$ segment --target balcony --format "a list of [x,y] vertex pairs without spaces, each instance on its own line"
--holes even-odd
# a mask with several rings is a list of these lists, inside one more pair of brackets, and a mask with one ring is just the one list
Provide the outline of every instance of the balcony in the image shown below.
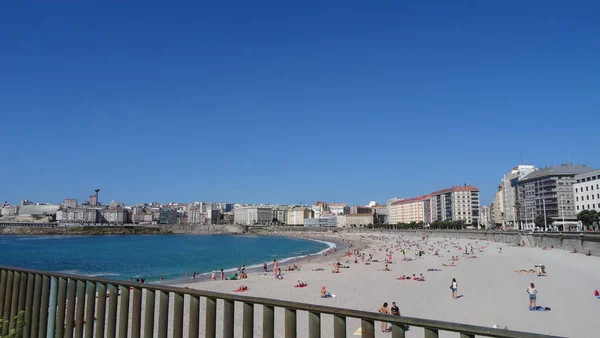
[[[392,326],[391,338],[405,338],[404,326],[411,326],[411,331],[422,329],[426,338],[437,338],[440,331],[459,333],[461,337],[473,337],[478,336],[516,338],[552,338],[552,336],[417,318],[386,315],[370,312],[262,298],[242,296],[173,287],[134,283],[6,267],[0,267],[0,318],[11,319],[10,324],[3,327],[2,336],[17,325],[13,319],[18,313],[24,312],[24,337],[90,337],[177,338],[188,337],[217,337],[232,338],[236,336],[251,338],[256,335],[267,338],[281,337],[292,338],[297,336],[315,338],[321,336],[339,338],[353,336],[354,325],[347,327],[347,322],[360,326],[362,337],[375,338],[375,321],[386,321]],[[255,310],[262,315],[262,320],[255,321]],[[299,317],[302,327],[307,326],[305,330],[298,330]],[[331,325],[322,326],[322,318]],[[242,310],[236,313],[236,306]]]

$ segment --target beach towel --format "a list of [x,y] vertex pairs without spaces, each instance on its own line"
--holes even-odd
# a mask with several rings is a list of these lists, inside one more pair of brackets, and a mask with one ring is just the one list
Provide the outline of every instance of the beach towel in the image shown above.
[[550,311],[551,309],[550,307],[546,307],[538,306],[535,308],[530,308],[530,311]]

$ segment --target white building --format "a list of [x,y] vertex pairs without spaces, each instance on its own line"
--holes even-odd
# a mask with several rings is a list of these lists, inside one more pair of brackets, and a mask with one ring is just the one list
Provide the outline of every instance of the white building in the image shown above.
[[313,218],[308,218],[304,219],[304,226],[307,227],[337,227],[337,217],[335,216],[325,216],[327,217]]
[[76,208],[77,206],[77,200],[75,199],[64,199],[62,203],[63,208]]
[[424,213],[423,204],[424,206],[423,200],[428,196],[423,196],[419,197],[399,200],[391,203],[389,211],[389,224],[410,223],[414,222],[418,223],[423,221]]
[[573,189],[575,198],[576,210],[576,214],[584,210],[595,210],[600,213],[600,170],[595,170],[583,174],[575,175],[575,182],[573,185]]
[[503,224],[504,228],[518,228],[517,219],[517,213],[515,207],[514,207],[518,199],[517,193],[518,189],[518,182],[526,176],[536,170],[533,165],[518,165],[509,172],[504,175],[501,183],[503,196],[502,197],[502,205]]
[[347,203],[335,203],[333,204],[329,204],[329,210],[332,215],[347,215],[350,213],[350,209]]
[[259,207],[248,206],[244,207],[237,208],[233,210],[234,216],[234,224],[249,225],[267,225],[271,223],[272,219],[273,213],[271,208]]

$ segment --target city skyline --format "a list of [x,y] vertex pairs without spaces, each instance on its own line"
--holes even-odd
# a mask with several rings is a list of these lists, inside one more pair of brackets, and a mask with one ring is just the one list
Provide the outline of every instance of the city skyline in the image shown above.
[[251,203],[310,203],[316,199],[361,204],[373,199],[382,203],[392,197],[417,197],[441,187],[466,184],[477,186],[482,191],[482,205],[491,203],[499,174],[521,163],[541,167],[569,162],[600,168],[596,157],[595,124],[597,113],[600,48],[596,38],[598,2],[569,4],[528,2],[496,3],[353,3],[255,4],[194,3],[180,6],[122,3],[42,3],[8,2],[0,13],[0,30],[11,33],[0,36],[3,51],[0,66],[0,112],[3,136],[0,198],[11,200],[57,201],[65,197],[77,197],[94,187],[101,187],[103,195],[125,202],[213,200],[244,201]]

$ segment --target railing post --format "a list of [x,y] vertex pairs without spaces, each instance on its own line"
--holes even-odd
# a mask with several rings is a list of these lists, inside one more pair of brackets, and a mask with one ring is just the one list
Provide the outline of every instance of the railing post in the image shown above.
[[118,327],[119,337],[128,337],[129,332],[128,334],[129,307],[130,291],[128,286],[120,286],[121,292],[121,297],[119,313],[119,320]]
[[345,338],[346,336],[346,319],[344,316],[334,315],[334,338]]
[[20,312],[25,310],[27,292],[28,278],[28,274],[24,272],[21,275],[19,289],[19,299],[17,312]]
[[214,338],[216,334],[216,298],[206,297],[206,320],[205,337],[210,338]]
[[116,338],[117,311],[117,306],[119,294],[118,293],[118,287],[112,284],[109,284],[108,287],[109,296],[108,313],[106,333],[106,338]]
[[106,301],[107,291],[106,284],[102,283],[98,283],[96,303],[97,303],[97,313],[96,315],[97,319],[95,325],[96,328],[95,333],[95,338],[104,338],[105,332],[106,326],[105,328],[106,318]]
[[362,338],[374,338],[375,336],[374,325],[374,321],[372,320],[368,320],[363,319],[361,322]]
[[400,324],[396,324],[392,323],[392,338],[405,338],[405,333],[404,329]]
[[263,305],[263,333],[262,337],[265,338],[274,338],[274,306],[268,305]]
[[0,271],[0,318],[4,318],[3,309],[4,300],[6,295],[5,290],[6,287],[7,271],[3,269],[3,270]]
[[285,338],[296,338],[297,336],[297,321],[296,310],[294,309],[286,308],[285,311]]
[[183,294],[179,293],[174,293],[174,306],[173,315],[174,319],[173,326],[173,338],[183,338],[183,316],[184,298]]
[[320,338],[321,332],[320,315],[318,312],[314,312],[310,311],[309,314],[309,337],[312,338]]
[[169,297],[168,293],[164,291],[160,291],[159,295],[159,305],[158,328],[158,338],[167,338],[168,328],[168,315],[169,301]]
[[425,327],[424,330],[424,337],[427,338],[438,338],[438,330],[436,329],[429,328]]
[[[199,324],[200,304],[200,300],[199,296],[191,295],[190,294],[189,311],[189,335],[188,333],[189,338],[195,338],[199,337]],[[150,338],[152,337],[147,337]]]
[[76,294],[77,288],[77,281],[73,279],[68,279],[67,298],[66,310],[65,331],[65,338],[72,338],[74,329],[75,319]]
[[11,330],[15,328],[16,321],[14,316],[17,316],[17,311],[19,296],[20,279],[21,273],[15,270],[13,278],[13,284],[11,297],[10,308],[10,313],[7,319],[8,319],[10,324],[9,329]]
[[52,338],[55,337],[56,322],[57,316],[57,307],[58,285],[58,281],[57,277],[50,277],[50,288],[49,303],[48,318],[47,323],[48,323],[45,336],[48,338]]
[[234,306],[235,302],[230,300],[224,300],[224,306],[223,329],[223,338],[234,338],[234,314],[235,308]]
[[252,303],[243,302],[243,332],[242,334],[243,338],[253,338],[254,330],[254,304]]
[[[9,270],[6,277],[6,287],[5,291],[4,304],[0,304],[3,309],[2,313],[4,318],[3,319],[11,321],[10,314],[10,309],[12,293],[12,287],[14,279],[14,271]],[[7,336],[9,331],[9,326],[5,324],[2,328],[2,336]],[[36,334],[37,336],[37,331]]]
[[141,315],[142,289],[136,286],[133,290],[132,310],[131,329],[131,338],[140,338],[141,334]]
[[153,338],[154,323],[155,303],[155,291],[153,290],[146,289],[145,298],[144,326],[144,338]]
[[46,275],[43,275],[42,280],[42,291],[40,305],[39,325],[38,338],[45,338],[47,333],[48,316],[49,304],[50,282],[50,277]]
[[31,310],[32,311],[31,316],[30,330],[26,337],[37,337],[38,333],[39,325],[40,307],[42,287],[42,276],[36,273],[35,278],[33,300],[33,304]]
[[76,308],[75,331],[75,338],[79,338],[83,337],[84,322],[85,320],[84,316],[85,314],[85,293],[86,283],[85,281],[77,280]]
[[57,309],[55,325],[55,337],[64,337],[66,303],[67,283],[65,278],[61,277],[58,280],[58,288],[57,305]]
[[94,327],[95,323],[95,307],[96,291],[96,287],[95,283],[90,282],[86,282],[86,297],[85,320],[84,325],[85,333],[84,331],[85,338],[93,338]]

